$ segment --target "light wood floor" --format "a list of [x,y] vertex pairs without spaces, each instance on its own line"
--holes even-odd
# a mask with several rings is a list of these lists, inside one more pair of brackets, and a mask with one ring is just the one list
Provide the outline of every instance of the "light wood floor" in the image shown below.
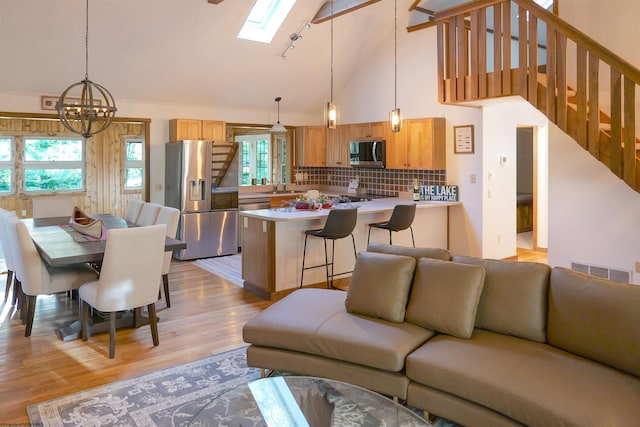
[[[3,301],[0,305],[0,425],[7,423],[28,423],[26,406],[35,403],[116,381],[137,376],[163,368],[198,359],[243,345],[241,330],[246,321],[270,304],[224,279],[193,266],[191,262],[174,261],[169,275],[172,307],[167,310],[163,299],[156,304],[158,310],[160,345],[153,348],[149,327],[118,331],[115,359],[108,359],[108,333],[93,335],[86,343],[81,340],[65,342],[59,340],[54,332],[58,327],[78,318],[77,303],[63,296],[39,297],[32,335],[29,339],[24,336],[24,329],[13,310]],[[546,253],[518,250],[518,258],[523,261],[547,262]],[[4,290],[6,275],[0,275],[0,289]]]
[[[198,359],[243,345],[241,327],[254,315],[270,304],[226,280],[193,266],[190,262],[174,262],[169,275],[172,307],[167,309],[163,299],[156,304],[157,309],[160,345],[154,348],[148,326],[118,331],[115,359],[108,359],[108,333],[94,335],[86,342],[79,340],[64,342],[58,339],[54,332],[56,328],[78,318],[77,303],[61,295],[38,298],[32,336],[28,338],[24,337],[24,327],[5,301],[0,306],[0,424],[29,422],[25,407],[31,404],[116,381],[137,376],[170,366]],[[4,292],[5,275],[0,275],[0,289]]]

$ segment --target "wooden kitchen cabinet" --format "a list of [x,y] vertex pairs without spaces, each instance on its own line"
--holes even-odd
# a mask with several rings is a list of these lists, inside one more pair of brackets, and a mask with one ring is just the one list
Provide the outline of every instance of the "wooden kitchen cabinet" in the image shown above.
[[388,140],[390,137],[390,125],[388,121],[384,121],[382,122],[374,122],[370,124],[370,130],[371,138]]
[[244,280],[244,289],[256,294],[265,299],[270,299],[275,290],[275,222],[248,217],[241,216],[240,219],[243,229],[242,236],[242,276]]
[[349,167],[349,144],[352,138],[352,125],[338,125],[336,129],[327,129],[326,165],[332,167]]
[[206,140],[210,140],[218,142],[224,142],[226,139],[226,122],[222,121],[206,120],[202,120],[202,139]]
[[327,162],[326,154],[327,140],[326,126],[304,126],[296,128],[296,166],[326,166]]
[[446,169],[446,149],[445,118],[424,118],[422,119],[411,119],[403,120],[400,132],[393,134],[387,139],[386,154],[387,163],[386,167],[392,169],[422,169],[431,170]]
[[201,134],[202,124],[201,120],[187,119],[172,119],[169,123],[169,137],[171,142],[182,140],[196,140],[201,139]]
[[225,141],[226,123],[222,121],[187,119],[172,119],[169,123],[169,137],[171,142],[182,140],[200,140]]

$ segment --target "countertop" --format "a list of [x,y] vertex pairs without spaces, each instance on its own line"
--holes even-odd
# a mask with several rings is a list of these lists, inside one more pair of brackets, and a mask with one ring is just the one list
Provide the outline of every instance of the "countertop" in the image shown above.
[[277,192],[255,192],[239,193],[238,197],[239,200],[248,199],[256,199],[260,198],[260,199],[276,197],[285,196],[296,196],[301,195],[305,193],[305,191],[297,191],[293,190],[284,192],[281,191]]
[[[307,220],[321,218],[327,216],[331,209],[325,209],[321,209],[316,211],[296,210],[291,211],[277,208],[272,209],[250,210],[240,212],[240,215],[249,217],[277,222],[283,222]],[[404,204],[415,203],[411,200],[400,198],[384,198],[363,202],[343,203],[332,209],[336,209],[352,207],[358,207],[358,214],[365,213],[373,213],[377,212],[390,211],[398,204]],[[436,208],[454,206],[461,204],[461,202],[416,201],[417,209]]]

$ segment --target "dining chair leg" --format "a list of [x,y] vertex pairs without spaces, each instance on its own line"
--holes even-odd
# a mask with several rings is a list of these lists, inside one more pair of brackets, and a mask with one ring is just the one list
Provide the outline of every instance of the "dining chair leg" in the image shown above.
[[14,289],[12,305],[17,307],[17,309],[21,309],[21,298],[22,288],[20,280],[19,281],[17,277],[14,277]]
[[27,302],[26,326],[25,331],[25,337],[29,337],[31,335],[34,317],[37,298],[35,295],[30,295],[25,298]]
[[409,227],[411,234],[413,247],[415,248],[415,243],[413,231],[413,230],[411,226]]
[[116,316],[117,312],[110,312],[109,315],[109,358],[114,358],[115,356],[116,333]]
[[5,300],[8,301],[9,301],[9,296],[12,282],[13,278],[13,272],[12,270],[8,270],[7,273],[6,285],[5,292]]
[[82,301],[81,303],[82,315],[81,336],[83,341],[87,341],[89,336],[88,326],[89,320],[89,311],[90,311],[88,302]]
[[147,306],[148,310],[149,322],[151,330],[154,346],[159,346],[159,339],[157,325],[157,319],[156,315],[155,302]]
[[171,307],[169,289],[168,274],[164,274],[166,275],[162,275],[163,285],[165,297],[166,304],[167,308]]

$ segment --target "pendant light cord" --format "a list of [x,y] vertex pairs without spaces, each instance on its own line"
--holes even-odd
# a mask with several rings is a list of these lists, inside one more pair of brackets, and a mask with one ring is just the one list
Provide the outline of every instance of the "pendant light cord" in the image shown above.
[[334,48],[333,37],[334,39],[333,32],[333,6],[334,0],[331,0],[330,4],[331,22],[330,33],[331,31],[331,49],[330,54],[331,58],[330,65],[330,102],[333,103],[333,66],[334,68],[333,60]]
[[88,67],[89,55],[88,51],[89,51],[88,43],[89,21],[88,14],[89,16],[89,0],[86,0],[86,4],[85,29],[85,79],[88,79]]
[[394,109],[397,109],[397,0],[394,0]]

